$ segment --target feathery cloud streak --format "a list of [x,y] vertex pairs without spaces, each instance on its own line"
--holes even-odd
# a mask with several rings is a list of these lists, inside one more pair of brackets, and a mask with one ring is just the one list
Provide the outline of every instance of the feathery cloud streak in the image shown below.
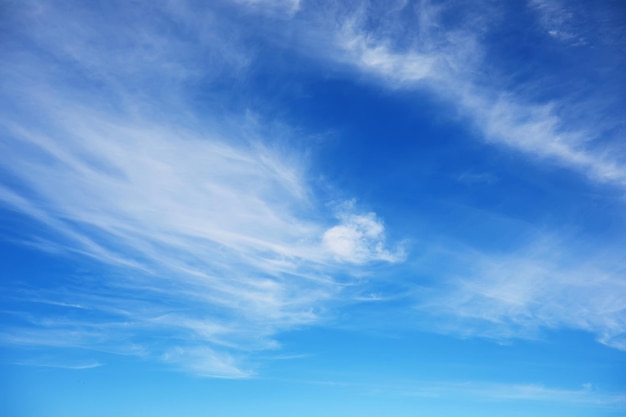
[[[202,122],[194,115],[185,82],[214,82],[246,68],[249,58],[243,46],[234,47],[222,26],[203,27],[216,19],[208,9],[201,20],[193,20],[184,5],[137,10],[127,9],[102,22],[93,12],[71,2],[55,7],[35,2],[19,6],[16,15],[29,31],[19,30],[25,44],[5,50],[10,63],[2,68],[5,102],[16,102],[11,121],[3,122],[0,199],[5,207],[38,220],[51,231],[35,237],[41,245],[88,256],[114,268],[95,282],[75,283],[20,298],[16,311],[34,302],[46,307],[46,318],[33,314],[24,315],[24,325],[11,325],[1,339],[6,343],[67,348],[87,348],[156,358],[198,374],[216,377],[242,378],[253,372],[241,362],[245,352],[276,347],[272,337],[277,332],[317,321],[323,314],[323,302],[337,296],[342,286],[335,273],[347,278],[342,263],[362,264],[373,260],[394,261],[401,259],[384,247],[384,227],[374,214],[361,214],[352,208],[342,211],[338,224],[331,222],[307,187],[304,158],[299,150],[287,151],[279,138],[267,139],[252,116],[231,113],[224,122],[209,114]],[[56,61],[73,71],[69,74],[57,70]],[[137,21],[131,17],[142,10],[150,13]],[[167,38],[159,34],[173,23],[172,32]],[[167,334],[167,343],[158,335]],[[288,2],[292,10],[298,3]]]
[[[626,283],[623,278],[624,268],[618,257],[606,253],[586,251],[585,255],[576,255],[564,245],[548,241],[544,241],[510,253],[497,255],[478,252],[456,254],[457,270],[462,271],[446,279],[446,283],[427,299],[420,303],[419,311],[423,314],[436,314],[442,319],[438,325],[441,329],[469,336],[480,336],[503,340],[511,338],[533,338],[538,336],[543,329],[557,329],[566,328],[583,330],[594,334],[599,342],[617,349],[626,350]],[[454,256],[450,256],[447,262],[453,262]]]
[[[485,141],[522,152],[534,159],[551,162],[582,174],[595,183],[615,185],[621,190],[626,184],[626,166],[623,146],[616,135],[621,122],[619,116],[595,117],[597,101],[576,99],[569,93],[546,101],[537,93],[543,79],[515,83],[499,66],[502,62],[491,51],[492,33],[497,33],[506,22],[503,10],[492,4],[481,3],[480,12],[456,2],[382,2],[370,1],[308,9],[314,17],[306,16],[307,8],[302,6],[301,22],[313,21],[327,30],[311,30],[309,42],[317,47],[306,49],[352,75],[355,71],[392,90],[410,90],[431,93],[471,123],[473,133]],[[551,249],[526,248],[522,246],[518,252],[505,257],[466,250],[460,271],[475,271],[455,279],[443,297],[424,302],[427,308],[461,320],[469,333],[498,337],[528,337],[539,329],[564,327],[587,330],[595,334],[601,342],[619,349],[624,349],[623,336],[626,332],[623,270],[620,266],[620,256],[583,258],[572,256],[558,257],[549,254]],[[559,1],[532,1],[527,4],[527,11],[550,36],[567,42],[560,47],[583,46],[583,35],[574,33],[576,14]],[[336,249],[350,253],[350,234],[346,230]],[[585,73],[575,74],[573,88],[586,89]],[[577,248],[560,245],[557,252],[575,252]],[[440,262],[457,263],[457,254]],[[609,66],[605,70],[612,75],[616,69]],[[616,253],[615,249],[607,248],[606,253]],[[551,25],[558,25],[559,29],[546,29]],[[544,246],[539,238],[537,247]],[[339,235],[340,230],[328,231]]]
[[[373,213],[362,213],[346,204],[332,222],[307,184],[306,162],[299,149],[288,151],[290,132],[265,129],[246,111],[232,112],[232,96],[219,90],[239,84],[263,57],[255,42],[280,42],[315,60],[314,69],[340,68],[351,75],[363,74],[392,89],[429,90],[471,121],[484,139],[564,164],[600,182],[623,184],[626,175],[618,152],[606,153],[593,130],[579,124],[570,128],[564,113],[569,103],[541,101],[511,90],[490,63],[485,37],[497,15],[492,8],[483,16],[461,10],[462,19],[446,19],[452,3],[358,3],[237,1],[202,7],[188,3],[112,5],[102,19],[98,11],[67,1],[53,8],[39,1],[17,6],[13,41],[2,52],[8,63],[0,69],[7,120],[2,131],[3,173],[0,196],[5,207],[35,218],[57,234],[38,237],[32,244],[86,255],[119,269],[93,287],[76,285],[37,295],[38,303],[51,307],[59,301],[68,309],[48,318],[27,315],[28,326],[8,329],[3,340],[8,343],[73,347],[97,346],[103,350],[154,357],[206,376],[243,377],[251,372],[242,359],[248,351],[276,347],[273,334],[317,321],[324,315],[325,301],[336,299],[342,290],[345,269],[375,261],[400,261],[404,253],[385,248],[383,222]],[[472,328],[473,334],[520,335],[539,327],[575,327],[595,332],[604,343],[622,347],[623,317],[619,299],[609,297],[623,288],[618,271],[590,266],[571,283],[568,275],[575,269],[549,257],[533,259],[524,252],[517,258],[474,257],[468,263],[475,273],[458,278],[432,308],[442,313],[487,323],[489,329]],[[253,34],[242,27],[255,12],[261,21]],[[583,300],[589,292],[595,295],[574,312],[566,313],[573,300]],[[587,277],[608,276],[604,284],[578,284]],[[166,344],[159,336],[164,332],[170,336]]]
[[[626,171],[621,145],[610,131],[614,125],[619,124],[619,118],[611,121],[592,119],[584,126],[577,122],[575,114],[593,114],[597,104],[593,101],[573,102],[566,96],[561,99],[546,101],[535,98],[518,85],[513,88],[508,87],[508,76],[498,69],[498,62],[490,55],[487,40],[489,33],[504,24],[501,11],[492,4],[481,3],[480,13],[465,8],[457,2],[423,2],[398,2],[396,7],[370,2],[363,4],[353,12],[345,10],[335,11],[334,19],[325,20],[339,22],[334,27],[334,36],[326,58],[373,77],[394,89],[418,89],[431,92],[453,107],[476,127],[484,140],[509,147],[577,171],[598,182],[612,184],[622,187],[626,184]],[[553,2],[531,2],[531,8],[540,10],[543,20],[548,12],[555,14]],[[572,17],[562,8],[559,15]],[[580,89],[586,87],[582,76]]]

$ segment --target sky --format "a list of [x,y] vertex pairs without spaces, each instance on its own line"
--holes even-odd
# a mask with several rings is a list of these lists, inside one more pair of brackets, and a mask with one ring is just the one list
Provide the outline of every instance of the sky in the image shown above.
[[0,393],[0,414],[7,417],[202,416],[511,416],[626,417],[626,4],[619,0],[476,0],[211,0],[144,1],[6,0],[0,6]]

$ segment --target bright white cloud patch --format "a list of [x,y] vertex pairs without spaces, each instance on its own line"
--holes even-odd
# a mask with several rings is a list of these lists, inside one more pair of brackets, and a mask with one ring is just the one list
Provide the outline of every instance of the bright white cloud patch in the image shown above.
[[384,239],[384,226],[376,217],[374,213],[366,214],[342,214],[340,217],[341,223],[325,231],[323,237],[323,243],[325,247],[337,260],[360,264],[370,261],[379,260],[394,262],[400,260],[402,256],[401,252],[392,253],[385,248]]

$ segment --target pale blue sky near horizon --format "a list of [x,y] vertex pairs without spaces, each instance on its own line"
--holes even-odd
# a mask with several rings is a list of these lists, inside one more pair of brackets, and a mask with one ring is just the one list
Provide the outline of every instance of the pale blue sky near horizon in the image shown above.
[[0,10],[0,326],[0,415],[9,417],[149,416],[515,416],[626,417],[626,53],[626,4],[617,0],[532,0],[463,2],[455,0],[307,0],[123,1],[5,1]]

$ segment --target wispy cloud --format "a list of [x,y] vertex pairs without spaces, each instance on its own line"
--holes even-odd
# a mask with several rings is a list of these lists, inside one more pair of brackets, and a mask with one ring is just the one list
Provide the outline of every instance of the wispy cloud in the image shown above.
[[[498,13],[467,14],[464,19],[446,19],[449,3],[412,2],[338,4],[297,1],[236,0],[212,6],[193,8],[186,2],[130,6],[112,2],[104,15],[69,0],[54,6],[34,0],[12,8],[15,38],[1,52],[4,64],[0,69],[2,121],[0,202],[7,209],[36,220],[46,227],[30,238],[33,246],[72,256],[86,256],[107,267],[100,277],[64,281],[63,286],[28,292],[4,311],[11,316],[0,339],[5,343],[34,346],[75,347],[153,358],[208,377],[241,378],[255,373],[246,358],[251,351],[277,348],[276,333],[323,320],[326,303],[340,298],[347,274],[369,262],[399,262],[405,258],[402,249],[386,243],[384,221],[374,213],[345,203],[333,215],[311,190],[305,152],[293,147],[295,131],[266,129],[246,106],[232,106],[232,96],[219,92],[241,84],[259,56],[253,43],[275,41],[279,34],[247,33],[231,14],[230,5],[283,24],[292,46],[322,68],[338,68],[390,88],[432,93],[467,121],[483,140],[576,170],[597,182],[626,185],[626,169],[616,141],[602,141],[596,128],[569,123],[567,100],[541,101],[511,89],[490,63],[484,36]],[[622,270],[598,257],[587,262],[554,255],[553,247],[540,245],[505,256],[469,251],[447,259],[468,271],[453,278],[424,309],[449,317],[453,330],[494,337],[521,337],[541,328],[569,327],[591,331],[605,344],[626,350]],[[367,301],[385,299],[385,293],[361,297]],[[461,181],[487,181],[486,177],[466,176]],[[24,303],[39,303],[33,311]]]
[[475,251],[457,252],[447,262],[458,262],[457,270],[462,271],[446,280],[446,284],[428,299],[422,301],[419,311],[449,318],[438,323],[439,330],[450,331],[468,336],[480,336],[501,339],[538,337],[543,329],[559,329],[566,328],[589,331],[602,343],[617,349],[626,350],[626,283],[623,279],[624,270],[618,257],[605,253],[596,253],[586,250],[584,255],[573,253],[571,246],[544,239],[517,251],[498,255],[491,253]]
[[[565,389],[553,388],[537,384],[500,384],[481,382],[450,383],[436,383],[430,384],[420,389],[416,389],[413,395],[420,396],[430,396],[460,398],[464,397],[484,399],[494,401],[500,400],[511,401],[529,401],[594,405],[615,406],[623,404],[624,398],[616,395],[598,394],[593,392],[592,387],[588,385],[583,386],[579,389]],[[410,390],[406,393],[410,395]]]
[[[626,170],[620,146],[614,140],[608,140],[598,119],[585,126],[567,115],[574,107],[580,114],[580,106],[587,108],[587,114],[594,111],[596,103],[571,102],[565,97],[544,101],[538,100],[518,85],[514,89],[507,87],[507,75],[499,72],[497,63],[490,54],[486,40],[489,30],[503,24],[501,12],[491,4],[483,3],[481,15],[465,9],[457,2],[436,3],[424,1],[415,3],[405,2],[400,7],[380,8],[373,2],[352,12],[334,10],[333,18],[327,20],[338,23],[329,28],[335,36],[329,41],[328,36],[320,38],[328,47],[313,49],[329,60],[365,75],[378,82],[395,89],[426,91],[442,100],[473,125],[486,142],[505,146],[525,153],[531,157],[557,164],[579,172],[595,181],[622,186],[626,185]],[[542,16],[556,13],[553,2],[531,2],[532,7],[541,10]],[[455,19],[450,18],[449,13],[454,13]]]
[[[352,78],[358,73],[361,82],[375,83],[393,91],[403,90],[433,96],[449,107],[452,119],[468,124],[468,132],[488,143],[513,150],[541,163],[565,168],[577,173],[596,184],[609,184],[622,189],[626,186],[626,153],[614,129],[621,124],[620,116],[610,112],[602,119],[593,116],[597,111],[596,102],[565,94],[546,99],[536,92],[542,88],[543,78],[525,83],[513,82],[500,66],[502,57],[493,55],[490,43],[500,27],[507,24],[505,12],[492,3],[483,2],[479,13],[456,2],[395,2],[383,5],[374,1],[343,7],[332,5],[309,11],[314,17],[300,16],[302,24],[320,25],[326,29],[307,32],[310,47],[305,51]],[[441,298],[428,305],[444,314],[466,320],[456,329],[496,337],[529,337],[540,329],[566,327],[591,331],[601,342],[624,350],[625,318],[624,282],[618,256],[597,256],[584,258],[574,255],[578,248],[562,243],[556,255],[541,237],[536,243],[507,256],[479,250],[467,250],[442,262],[459,262],[460,277],[444,290]],[[534,1],[527,4],[544,31],[546,25],[557,25],[555,36],[582,42],[582,35],[569,32],[577,18],[558,1]],[[325,236],[326,245],[340,257],[358,259],[354,243],[375,230],[356,223],[352,226],[330,229]],[[574,74],[571,89],[586,87],[584,75]],[[605,247],[604,254],[618,251]]]
[[567,388],[551,387],[543,384],[505,383],[497,383],[485,381],[406,380],[402,381],[360,382],[336,380],[318,380],[308,381],[296,380],[292,382],[329,386],[335,389],[349,389],[358,391],[367,395],[381,397],[387,396],[423,398],[438,401],[489,401],[491,405],[495,402],[517,402],[567,405],[618,409],[625,404],[626,398],[618,393],[602,392],[591,384],[584,384],[578,388]]
[[[361,214],[354,207],[334,223],[308,188],[305,158],[301,149],[290,150],[283,138],[268,138],[249,113],[209,115],[199,122],[184,83],[230,76],[245,67],[248,57],[229,42],[219,26],[203,32],[184,6],[156,8],[135,27],[124,24],[125,15],[113,13],[105,23],[85,9],[67,4],[57,10],[35,2],[18,10],[28,29],[20,34],[37,45],[7,51],[11,58],[1,71],[6,88],[3,101],[19,103],[3,124],[0,200],[4,207],[37,220],[47,229],[33,238],[66,253],[86,256],[115,268],[94,281],[85,277],[80,284],[68,283],[61,301],[56,289],[40,290],[35,301],[54,300],[39,304],[45,318],[33,312],[6,326],[3,342],[34,346],[78,347],[156,358],[206,376],[241,378],[251,374],[242,361],[248,352],[277,347],[272,337],[277,332],[314,322],[323,316],[323,302],[337,296],[342,286],[331,277],[343,262],[398,261],[383,245],[384,227],[374,214]],[[336,250],[332,236],[337,231],[352,231],[358,235],[349,237],[350,252]],[[165,38],[159,34],[169,18],[178,22],[180,31]],[[198,52],[218,62],[217,68],[194,57]],[[56,60],[75,73],[69,75],[54,69]],[[13,302],[14,313],[24,309],[23,304]],[[205,19],[215,18],[208,9],[204,11]],[[45,56],[32,50],[45,47]],[[298,2],[283,2],[293,9]],[[231,70],[226,76],[219,72],[224,68]]]
[[455,382],[426,384],[416,389],[412,395],[410,390],[406,391],[406,395],[446,398],[459,398],[478,399],[492,401],[518,401],[526,403],[531,402],[599,407],[608,408],[618,408],[623,406],[626,400],[623,396],[616,393],[599,393],[589,384],[585,384],[578,389],[567,389],[550,387],[539,384],[507,384],[470,381],[456,384]]
[[241,364],[230,355],[226,353],[217,353],[212,349],[205,347],[184,348],[176,347],[163,354],[162,359],[167,363],[171,363],[185,371],[201,376],[233,379],[240,378],[245,378],[251,376],[254,372],[248,369],[242,369]]
[[559,40],[575,44],[583,44],[585,41],[575,29],[573,26],[574,15],[571,10],[567,8],[565,4],[559,0],[531,0],[528,2],[530,7],[537,11],[539,15],[539,22],[543,29],[551,36]]

